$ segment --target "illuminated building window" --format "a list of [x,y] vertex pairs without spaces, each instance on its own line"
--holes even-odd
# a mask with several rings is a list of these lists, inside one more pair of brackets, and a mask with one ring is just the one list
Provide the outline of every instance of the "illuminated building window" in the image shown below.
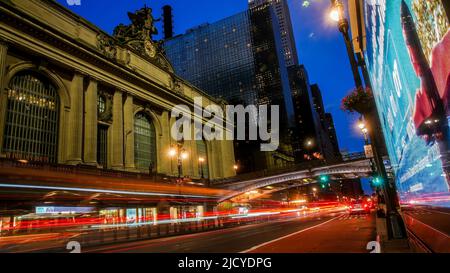
[[99,97],[98,95],[98,112],[101,114],[105,112],[106,110],[106,100],[104,96],[100,95]]
[[138,113],[135,117],[134,127],[135,155],[135,164],[138,169],[147,170],[152,170],[156,168],[156,133],[154,125],[150,118],[146,114],[142,113]]
[[57,163],[57,155],[59,107],[59,99],[56,87],[51,84],[49,80],[38,73],[28,71],[15,75],[10,82],[8,91],[6,117],[4,136],[3,150],[9,158],[22,159],[39,162],[52,163]]

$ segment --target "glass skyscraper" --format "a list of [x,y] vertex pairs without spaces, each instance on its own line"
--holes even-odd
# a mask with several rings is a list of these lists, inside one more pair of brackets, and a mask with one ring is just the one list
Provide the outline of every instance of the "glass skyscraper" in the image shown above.
[[285,61],[282,41],[277,17],[273,8],[269,3],[257,8],[248,10],[211,24],[205,24],[188,30],[185,34],[176,36],[165,41],[164,47],[168,58],[174,67],[177,74],[214,97],[227,100],[229,104],[260,105],[280,105],[281,141],[290,144],[295,115],[287,70]]
[[278,21],[278,28],[281,35],[281,40],[283,49],[283,53],[285,61],[287,66],[298,65],[298,56],[293,32],[291,19],[290,12],[287,0],[248,0],[249,6],[252,9],[256,9],[260,7],[263,7],[269,4],[273,7]]
[[167,56],[174,67],[178,75],[215,97],[226,99],[232,102],[244,102],[247,104],[257,104],[257,88],[255,80],[255,61],[253,51],[253,45],[251,31],[250,15],[247,11],[211,24],[205,24],[189,30],[184,35],[180,35],[165,41],[164,45]]
[[252,104],[256,105],[265,104],[279,104],[284,111],[283,117],[288,119],[293,117],[293,109],[288,77],[283,55],[283,48],[277,26],[278,22],[273,10],[269,4],[263,8],[245,11],[212,24],[206,24],[190,29],[184,34],[165,41],[164,47],[167,56],[174,67],[177,74],[213,96],[227,100],[230,104]]

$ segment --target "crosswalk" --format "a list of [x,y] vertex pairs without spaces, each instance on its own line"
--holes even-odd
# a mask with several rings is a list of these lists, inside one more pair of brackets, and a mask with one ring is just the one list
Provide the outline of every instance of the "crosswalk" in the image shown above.
[[423,211],[412,211],[407,213],[410,213],[408,214],[419,215],[432,215],[432,214],[431,212]]
[[366,214],[355,214],[349,215],[351,214],[345,214],[347,215],[343,215],[336,220],[343,221],[348,220],[352,220],[357,219],[364,220],[366,219],[370,216]]

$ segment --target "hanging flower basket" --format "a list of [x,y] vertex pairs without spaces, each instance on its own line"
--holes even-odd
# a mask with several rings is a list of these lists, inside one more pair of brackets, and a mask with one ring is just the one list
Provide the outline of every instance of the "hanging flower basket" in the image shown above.
[[367,113],[371,111],[373,106],[373,94],[370,88],[363,89],[365,88],[358,88],[352,91],[352,92],[342,99],[342,103],[341,106],[342,110],[351,113],[357,112],[358,113],[363,114]]

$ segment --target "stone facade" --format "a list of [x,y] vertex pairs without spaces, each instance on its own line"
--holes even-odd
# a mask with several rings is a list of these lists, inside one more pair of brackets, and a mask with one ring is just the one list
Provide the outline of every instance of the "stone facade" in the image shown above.
[[[18,73],[32,71],[49,80],[57,90],[59,103],[56,164],[99,166],[98,160],[98,150],[99,124],[105,128],[107,143],[106,161],[103,167],[115,170],[135,172],[149,172],[149,170],[138,170],[135,165],[134,120],[137,113],[145,113],[151,120],[156,132],[156,164],[154,168],[157,173],[175,177],[177,172],[176,160],[172,160],[168,155],[168,151],[175,142],[170,135],[170,127],[176,119],[171,116],[171,109],[176,105],[181,104],[189,106],[193,113],[194,97],[203,97],[203,106],[218,104],[214,99],[175,75],[170,64],[159,50],[159,44],[149,39],[143,46],[144,50],[140,50],[105,33],[84,19],[51,0],[0,1],[0,157],[9,157],[4,148],[6,120],[10,82]],[[208,141],[206,145],[210,180],[235,176],[233,141]],[[200,178],[195,141],[185,141],[184,146],[189,155],[189,159],[183,162],[183,175],[193,178]],[[101,94],[105,101],[104,110],[100,113],[98,109],[98,98]]]

